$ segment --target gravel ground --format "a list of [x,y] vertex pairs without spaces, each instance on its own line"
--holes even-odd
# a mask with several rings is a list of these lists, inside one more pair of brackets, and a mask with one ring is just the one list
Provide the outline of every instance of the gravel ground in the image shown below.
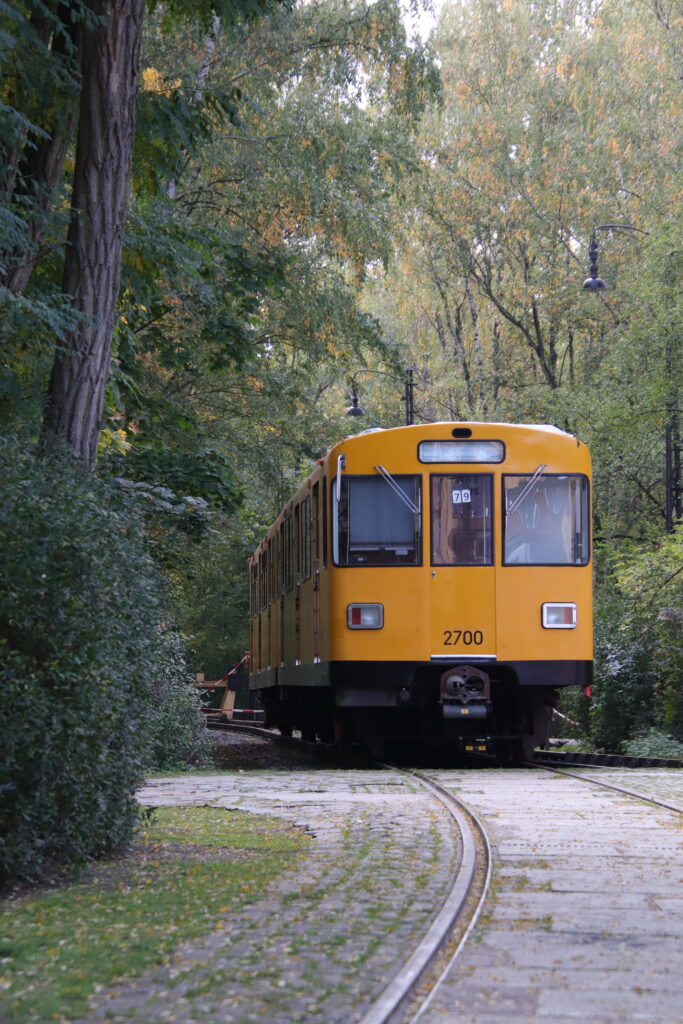
[[219,775],[196,775],[153,780],[137,796],[144,805],[205,804],[275,815],[307,829],[316,839],[297,872],[282,876],[258,901],[217,922],[216,930],[201,941],[183,945],[168,966],[96,996],[87,1022],[117,1021],[243,1024],[260,1020],[269,1024],[349,1024],[359,1019],[427,929],[441,905],[460,852],[451,817],[413,781],[384,770],[366,771],[321,767],[314,755],[273,746],[266,740],[223,733],[217,741],[234,769]]

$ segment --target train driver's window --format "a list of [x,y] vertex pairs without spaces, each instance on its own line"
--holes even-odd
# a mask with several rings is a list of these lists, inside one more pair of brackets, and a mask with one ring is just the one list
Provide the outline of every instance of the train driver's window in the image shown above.
[[492,527],[492,477],[487,474],[436,474],[431,476],[431,560],[433,565],[491,565],[493,560]]
[[392,477],[396,490],[380,475],[367,476],[344,476],[341,481],[339,502],[337,502],[333,483],[333,508],[334,518],[333,551],[334,561],[341,565],[420,565],[421,531],[419,510],[420,502],[420,477],[404,475]]
[[588,479],[580,475],[553,475],[538,473],[525,475],[504,475],[504,563],[510,565],[531,564],[586,565],[589,559],[589,530]]

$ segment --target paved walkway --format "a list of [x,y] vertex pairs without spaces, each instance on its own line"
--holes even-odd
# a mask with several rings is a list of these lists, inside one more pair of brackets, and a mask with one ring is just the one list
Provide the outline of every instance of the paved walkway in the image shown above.
[[[496,772],[444,771],[431,773],[478,813],[491,838],[494,858],[493,890],[483,918],[427,1011],[419,1019],[420,1024],[596,1024],[681,1024],[683,1017],[683,818],[675,813],[559,775],[513,770]],[[683,771],[649,770],[599,772],[601,777],[683,807]]]
[[157,780],[138,795],[144,805],[203,804],[270,814],[307,828],[316,839],[297,872],[282,876],[261,899],[226,917],[204,941],[184,944],[168,966],[97,996],[87,1022],[114,1021],[246,1024],[257,1021],[269,1024],[353,1024],[400,967],[405,951],[417,943],[441,905],[460,848],[451,817],[413,782],[386,771],[279,770]]

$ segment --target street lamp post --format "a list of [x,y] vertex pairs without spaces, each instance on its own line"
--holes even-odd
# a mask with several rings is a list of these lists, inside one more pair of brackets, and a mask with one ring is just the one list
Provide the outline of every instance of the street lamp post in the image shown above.
[[[373,374],[388,377],[397,382],[396,377],[384,371],[369,369],[363,369],[357,371],[350,376],[352,405],[346,410],[346,415],[354,417],[366,415],[364,409],[360,406],[356,380],[357,376],[361,374]],[[405,371],[404,393],[406,425],[412,425],[414,421],[414,372],[412,366]]]
[[583,286],[583,290],[594,291],[604,290],[606,287],[604,280],[598,276],[598,267],[597,265],[598,255],[597,232],[603,230],[613,230],[628,231],[648,234],[648,232],[632,225],[624,224],[601,224],[593,227],[589,247],[589,277],[585,279]]
[[[667,532],[672,532],[676,523],[683,519],[683,489],[681,485],[681,447],[676,406],[673,395],[670,394],[667,406],[667,414],[665,431],[665,519]],[[589,276],[583,283],[583,289],[592,292],[604,290],[606,285],[603,279],[598,276],[598,255],[597,232],[601,230],[616,230],[649,234],[644,230],[628,224],[605,224],[593,226],[589,247]],[[666,370],[669,380],[673,382],[673,357],[671,341],[668,341],[666,351]]]

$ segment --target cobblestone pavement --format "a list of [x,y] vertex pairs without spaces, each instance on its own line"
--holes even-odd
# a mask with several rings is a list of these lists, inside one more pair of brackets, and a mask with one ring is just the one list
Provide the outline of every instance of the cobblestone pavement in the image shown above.
[[138,794],[144,805],[199,804],[270,814],[306,828],[316,839],[295,873],[284,875],[257,901],[218,922],[216,930],[200,941],[179,948],[170,965],[96,996],[88,1022],[115,1021],[245,1024],[249,1022],[351,1024],[383,989],[439,910],[460,853],[451,816],[415,783],[388,771],[310,769],[233,772],[212,776],[186,776],[153,781]]
[[[469,805],[480,817],[490,836],[494,861],[493,886],[482,919],[418,1024],[625,1024],[680,1024],[683,1020],[683,848],[680,815],[576,780],[540,771],[510,770],[506,771],[447,771],[430,773]],[[604,773],[607,779],[683,807],[683,771],[648,769]]]
[[664,770],[660,768],[645,769],[587,768],[571,768],[570,771],[576,774],[638,792],[676,807],[683,811],[683,772],[678,769]]

